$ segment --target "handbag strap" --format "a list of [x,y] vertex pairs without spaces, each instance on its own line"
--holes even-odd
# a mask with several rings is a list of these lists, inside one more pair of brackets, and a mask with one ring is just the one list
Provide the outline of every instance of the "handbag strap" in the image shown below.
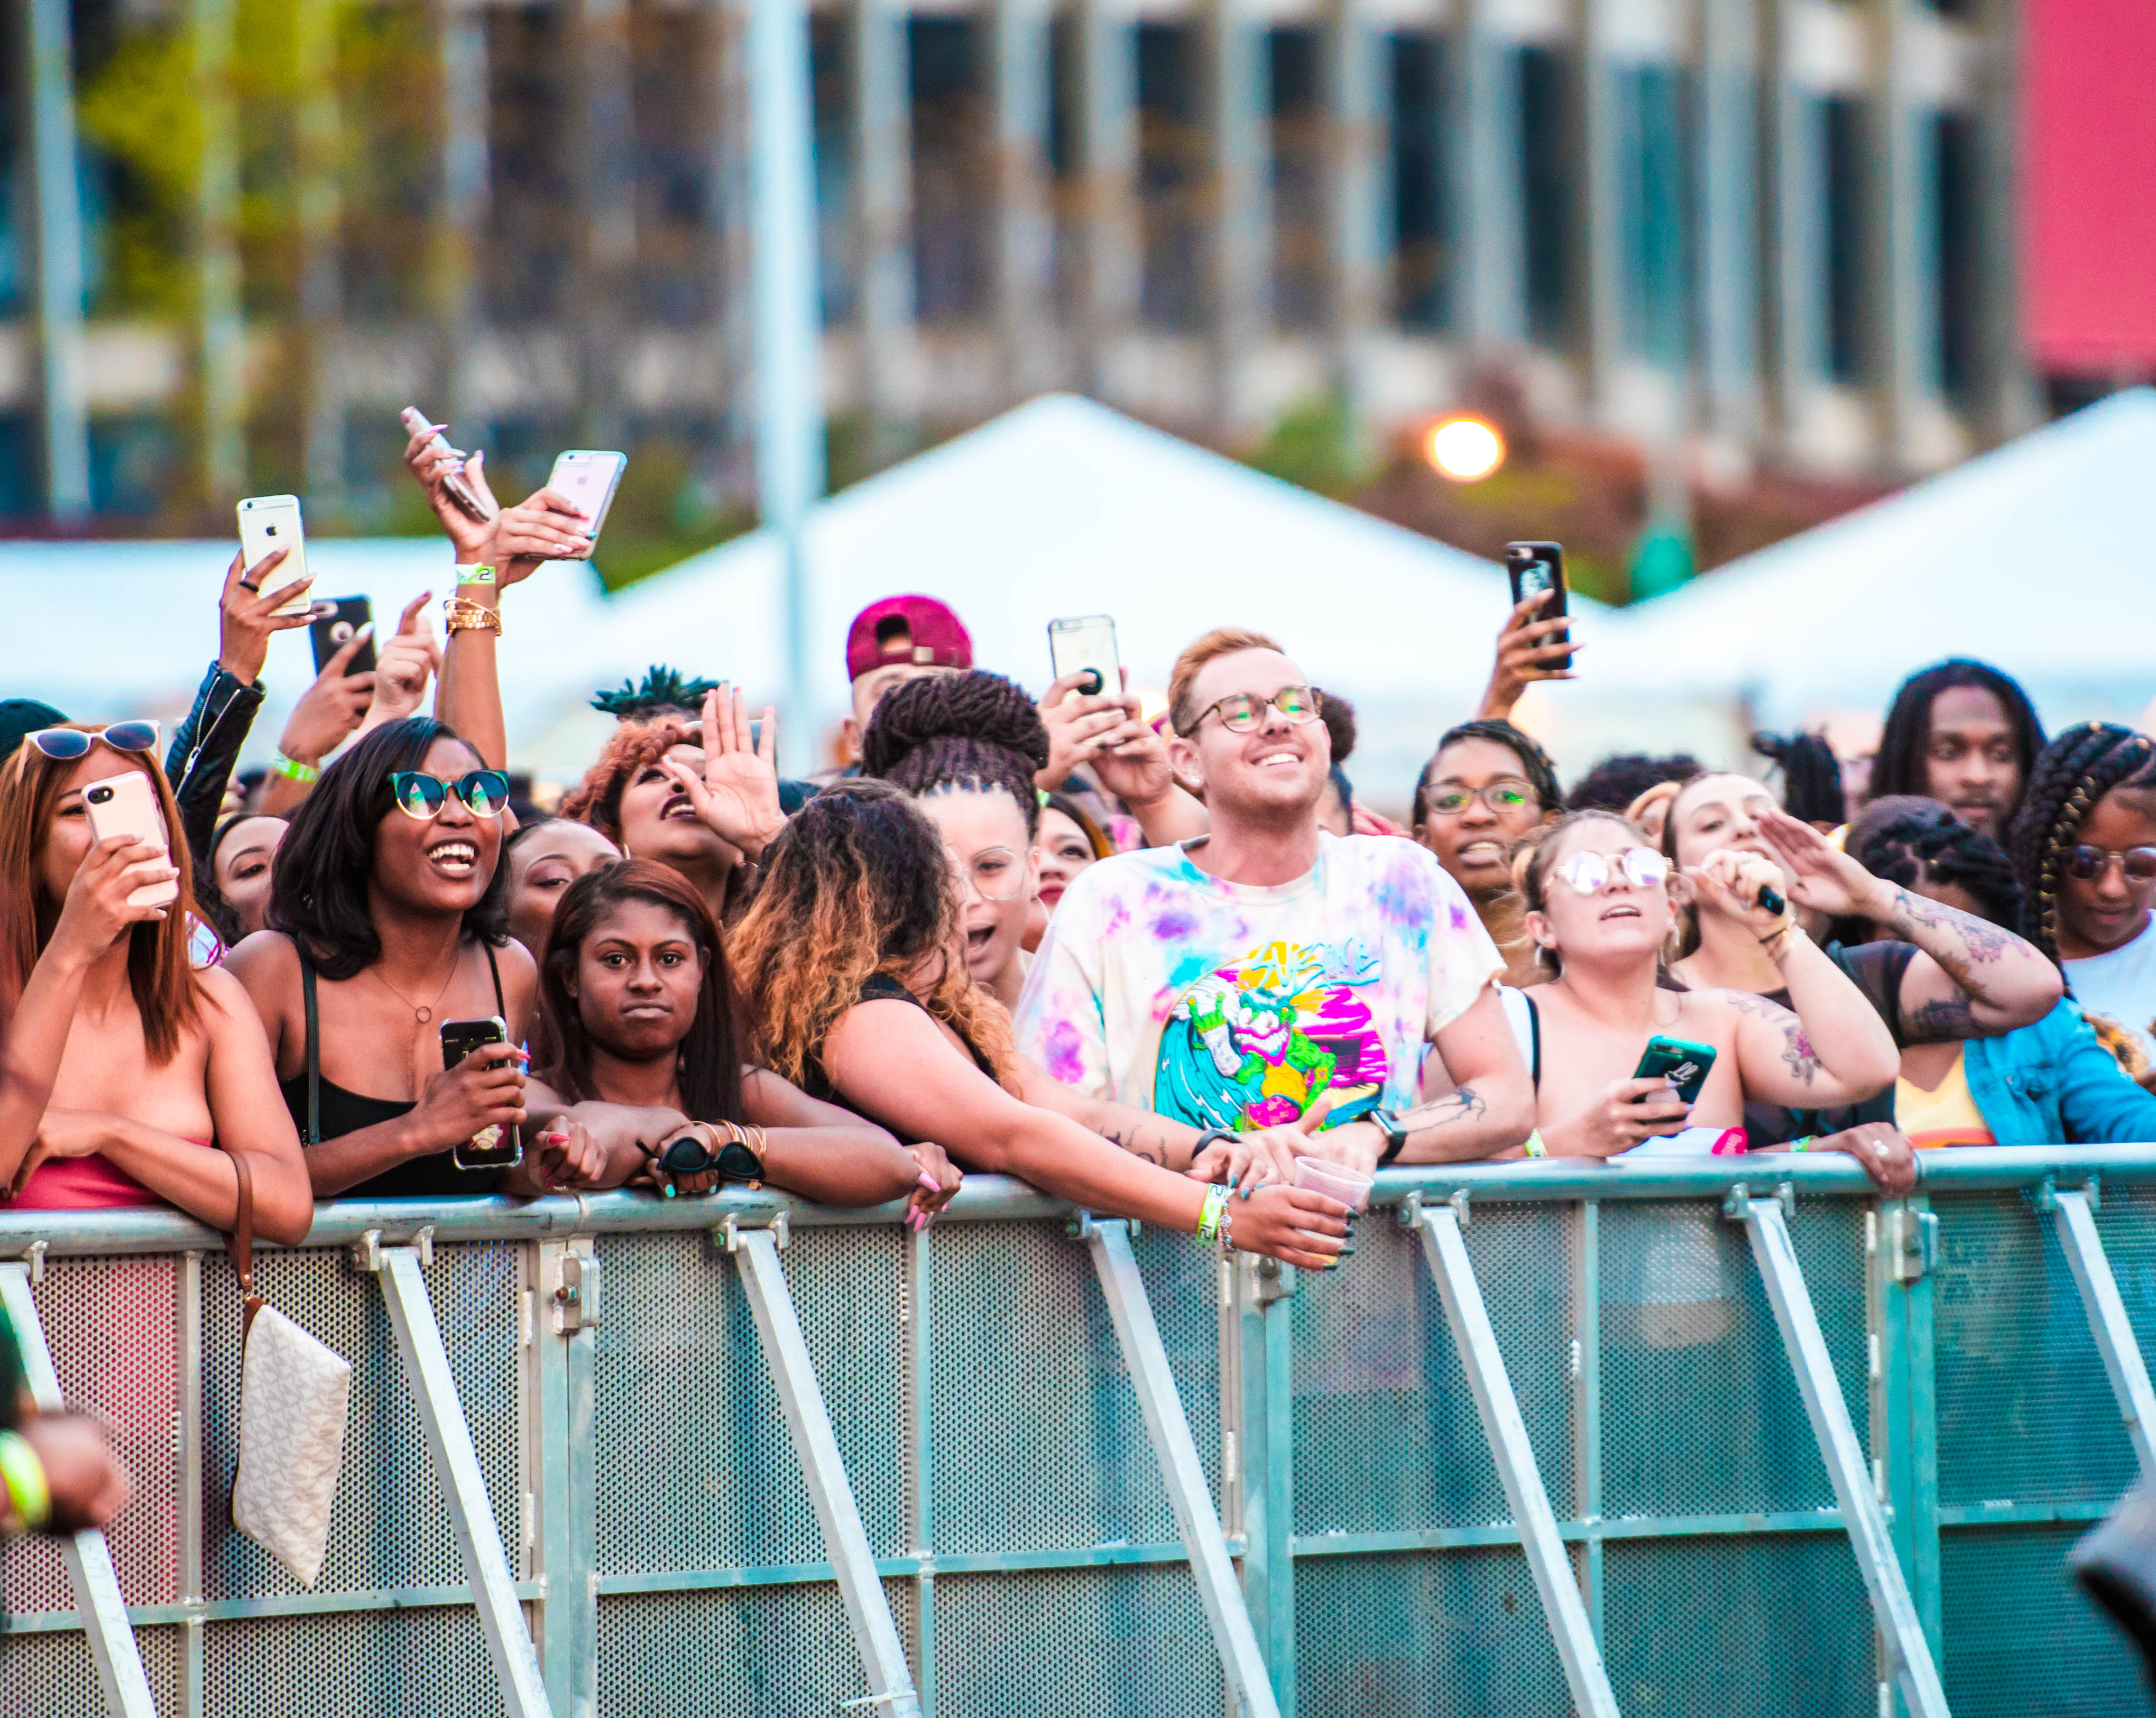
[[242,1331],[243,1348],[254,1316],[264,1303],[255,1292],[253,1263],[254,1203],[251,1167],[246,1152],[227,1151],[237,1176],[238,1199],[235,1224],[228,1238],[228,1253],[244,1296]]
[[321,1142],[320,1117],[320,1057],[317,984],[316,971],[303,954],[300,957],[304,1007],[306,1093],[306,1131],[303,1144],[311,1147]]

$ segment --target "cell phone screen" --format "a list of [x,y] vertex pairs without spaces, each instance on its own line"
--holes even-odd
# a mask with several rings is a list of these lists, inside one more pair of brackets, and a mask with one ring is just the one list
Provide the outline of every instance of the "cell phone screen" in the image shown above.
[[1119,693],[1122,688],[1114,623],[1111,616],[1096,615],[1052,620],[1049,626],[1052,675],[1058,680],[1076,673],[1089,672],[1097,677],[1097,684],[1079,687],[1085,695]]

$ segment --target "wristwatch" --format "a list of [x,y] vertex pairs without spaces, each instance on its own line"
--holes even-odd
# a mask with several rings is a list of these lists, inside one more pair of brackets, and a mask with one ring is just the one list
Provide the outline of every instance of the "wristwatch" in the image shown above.
[[1394,1112],[1381,1108],[1373,1108],[1362,1118],[1379,1128],[1388,1140],[1386,1148],[1378,1161],[1378,1167],[1389,1167],[1397,1159],[1408,1141],[1409,1131]]

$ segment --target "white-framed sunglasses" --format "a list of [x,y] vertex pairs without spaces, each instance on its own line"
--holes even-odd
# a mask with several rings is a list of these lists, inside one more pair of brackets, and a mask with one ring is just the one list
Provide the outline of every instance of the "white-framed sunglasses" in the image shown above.
[[1666,885],[1671,872],[1670,862],[1661,853],[1640,845],[1612,856],[1585,850],[1573,854],[1554,868],[1557,876],[1580,895],[1591,895],[1605,888],[1614,877],[1621,877],[1635,888],[1654,890]]

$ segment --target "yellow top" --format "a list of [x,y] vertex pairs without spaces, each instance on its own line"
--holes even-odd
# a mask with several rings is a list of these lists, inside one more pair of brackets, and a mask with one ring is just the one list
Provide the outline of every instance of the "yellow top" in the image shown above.
[[1897,1076],[1894,1109],[1897,1126],[1917,1150],[1958,1146],[1994,1146],[1997,1142],[1973,1099],[1966,1079],[1964,1054],[1958,1049],[1946,1075],[1936,1090],[1928,1092],[1904,1076]]

